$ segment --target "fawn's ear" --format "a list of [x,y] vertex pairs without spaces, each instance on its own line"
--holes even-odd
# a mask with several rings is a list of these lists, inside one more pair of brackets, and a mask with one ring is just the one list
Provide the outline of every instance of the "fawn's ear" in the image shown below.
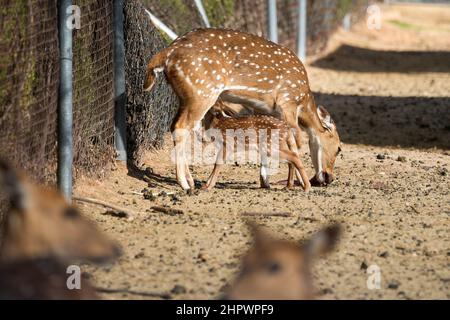
[[336,223],[329,226],[321,230],[316,233],[308,240],[304,243],[302,247],[306,252],[309,257],[316,257],[331,251],[337,243],[340,237],[342,228],[340,224]]
[[335,126],[334,122],[331,117],[331,116],[324,106],[320,105],[319,105],[317,109],[317,113],[323,127],[328,130],[331,131],[335,128]]
[[249,228],[250,229],[253,236],[254,242],[254,246],[258,248],[264,247],[265,246],[270,243],[274,240],[271,234],[266,230],[262,227],[256,224],[255,222],[251,221],[247,221],[246,223]]
[[0,181],[1,189],[3,189],[7,195],[13,208],[23,210],[26,208],[26,182],[24,182],[22,178],[15,169],[9,162],[4,159],[0,159]]

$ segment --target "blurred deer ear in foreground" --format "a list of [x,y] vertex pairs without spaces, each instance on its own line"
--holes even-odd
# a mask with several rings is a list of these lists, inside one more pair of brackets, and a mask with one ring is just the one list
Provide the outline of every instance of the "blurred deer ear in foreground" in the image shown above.
[[66,285],[67,274],[66,270],[69,265],[78,262],[104,262],[115,259],[120,253],[119,247],[102,233],[91,221],[81,215],[79,211],[68,203],[61,193],[54,189],[37,185],[29,181],[23,174],[19,173],[5,160],[0,160],[0,181],[1,189],[10,201],[10,208],[3,218],[2,233],[0,248],[0,298],[7,299],[21,298],[30,299],[46,299],[50,298],[63,299],[96,298],[95,292],[85,280],[83,290],[69,290]]
[[314,298],[314,288],[312,284],[311,263],[314,259],[333,249],[338,241],[342,227],[338,224],[331,225],[319,231],[301,244],[275,238],[266,230],[253,223],[248,223],[253,234],[254,242],[249,251],[244,255],[240,274],[225,293],[223,298],[242,300],[248,299],[253,300],[265,300],[280,299],[301,300]]

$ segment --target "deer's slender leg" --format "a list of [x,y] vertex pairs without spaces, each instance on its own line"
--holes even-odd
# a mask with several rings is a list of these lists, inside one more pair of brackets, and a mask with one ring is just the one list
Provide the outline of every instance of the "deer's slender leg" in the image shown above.
[[[299,152],[301,145],[301,130],[298,124],[297,106],[293,104],[288,106],[284,107],[285,113],[285,120],[288,125],[291,129],[289,135],[290,133],[289,140],[289,150],[293,151],[299,158]],[[301,176],[299,171],[295,170],[292,163],[289,164],[289,171],[287,187],[289,188],[294,186],[293,175],[295,171],[295,173],[297,178],[301,183],[303,179],[304,180]],[[292,142],[294,138],[295,144]]]
[[203,187],[203,189],[210,190],[214,187],[216,183],[223,164],[218,163],[216,162],[214,166],[213,170],[207,181],[207,182]]
[[294,165],[296,169],[299,173],[302,181],[303,183],[303,189],[308,192],[311,186],[307,175],[303,165],[299,157],[295,153],[295,152],[288,150],[280,150],[280,158],[284,158],[285,159]]
[[270,187],[268,171],[269,170],[268,166],[262,163],[261,162],[260,175],[260,184],[261,188],[270,189]]
[[197,123],[202,120],[203,116],[214,103],[215,99],[210,99],[205,101],[200,99],[191,99],[193,100],[183,104],[180,107],[177,119],[173,127],[173,136],[175,148],[176,175],[178,182],[185,191],[195,187],[188,165],[185,152],[186,146],[185,146],[187,139],[192,132],[192,130]]
[[[289,171],[288,175],[287,188],[294,188],[294,178],[295,168],[293,164],[289,163],[288,165]],[[292,132],[290,131],[289,130],[289,135],[287,139],[287,143],[289,150],[296,150],[296,144],[295,139]]]
[[260,154],[261,165],[260,170],[260,186],[261,188],[270,189],[269,176],[269,167],[268,156],[269,158],[268,149],[266,148],[262,148],[259,150]]
[[202,188],[202,189],[211,190],[215,185],[220,172],[222,167],[226,160],[226,156],[225,151],[226,153],[226,147],[225,149],[223,145],[219,148],[217,155],[215,164],[213,170],[210,175],[206,183]]

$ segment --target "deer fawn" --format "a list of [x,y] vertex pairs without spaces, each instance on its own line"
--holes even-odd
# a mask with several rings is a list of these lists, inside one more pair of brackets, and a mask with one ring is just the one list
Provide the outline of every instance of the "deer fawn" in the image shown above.
[[332,250],[339,238],[341,227],[337,224],[331,225],[319,231],[306,241],[301,244],[273,238],[268,232],[253,224],[249,224],[253,232],[254,242],[252,248],[244,255],[240,274],[226,291],[222,298],[236,300],[270,300],[274,299],[285,300],[302,300],[314,298],[310,269],[311,262],[314,258]]
[[[260,37],[238,31],[219,29],[196,29],[177,39],[169,46],[154,56],[148,63],[144,89],[149,90],[154,86],[156,74],[163,71],[179,97],[181,103],[177,117],[172,129],[175,146],[177,180],[183,189],[188,190],[195,186],[186,161],[185,144],[189,131],[200,125],[200,122],[219,97],[226,102],[239,103],[249,108],[276,115],[279,108],[287,124],[297,132],[295,136],[297,147],[300,148],[300,127],[304,129],[309,136],[311,155],[315,169],[315,179],[321,184],[330,183],[333,179],[333,168],[340,144],[339,136],[335,124],[324,107],[316,107],[309,85],[305,68],[296,55],[290,50]],[[289,180],[293,179],[294,170],[290,170]]]
[[[219,147],[217,158],[214,168],[206,184],[203,188],[210,190],[215,186],[222,165],[226,162],[227,152],[227,133],[232,132],[233,141],[228,141],[234,145],[236,140],[242,140],[243,146],[249,148],[256,147],[260,154],[261,169],[260,182],[262,188],[270,188],[268,177],[268,171],[266,158],[272,156],[271,151],[272,142],[278,146],[278,153],[280,160],[285,160],[293,165],[300,175],[304,190],[307,191],[310,189],[310,183],[302,163],[298,155],[290,150],[294,149],[295,142],[289,134],[289,129],[287,125],[284,121],[270,116],[258,115],[232,118],[223,115],[220,100],[211,111],[214,116],[210,124],[210,128],[219,129],[223,138],[223,142]],[[278,137],[278,141],[272,141],[273,137]],[[288,185],[289,188],[294,185]],[[264,133],[264,137],[260,136]],[[239,133],[242,135],[240,138]]]
[[83,277],[81,281],[81,290],[69,290],[66,285],[67,277],[67,266],[76,261],[87,262],[101,262],[110,260],[121,254],[118,246],[104,235],[92,222],[82,216],[76,208],[68,204],[64,197],[56,190],[35,185],[14,170],[7,162],[0,160],[0,184],[10,200],[10,210],[4,215],[0,251],[0,299],[88,299],[97,298],[95,291]]

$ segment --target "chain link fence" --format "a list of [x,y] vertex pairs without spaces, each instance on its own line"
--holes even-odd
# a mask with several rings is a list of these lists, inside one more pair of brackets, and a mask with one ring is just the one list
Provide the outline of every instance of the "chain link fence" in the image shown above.
[[56,141],[57,107],[59,70],[58,57],[59,58],[56,1],[22,1],[0,0],[0,155],[7,158],[28,172],[37,180],[52,182],[56,181]]
[[[0,149],[1,155],[14,163],[38,181],[52,183],[56,182],[56,170],[57,156],[56,152],[58,88],[59,80],[59,55],[57,14],[58,6],[57,1],[22,0],[18,1],[0,0]],[[75,177],[81,173],[101,173],[105,165],[110,162],[114,155],[113,141],[114,135],[113,5],[111,0],[84,0],[77,3],[81,10],[81,29],[73,31],[73,65],[74,158]]]
[[[268,38],[267,0],[203,0],[204,7],[212,27],[224,27],[244,31]],[[329,37],[337,26],[341,24],[345,14],[352,12],[354,18],[360,17],[361,12],[366,8],[369,2],[368,0],[309,0],[307,10],[307,42],[308,54],[314,54],[322,50],[327,43]],[[183,34],[195,28],[204,26],[196,8],[194,0],[168,0],[164,1],[152,0],[143,0],[149,10],[153,13],[179,35]],[[298,28],[298,0],[277,0],[277,7],[279,43],[296,51],[296,43]]]
[[73,132],[74,154],[74,177],[81,173],[104,175],[105,165],[111,163],[115,156],[114,145],[114,59],[113,2],[109,0],[84,0],[76,2],[81,10],[81,26],[79,30],[75,29],[73,35],[73,103],[74,123]]
[[166,46],[160,34],[152,24],[141,3],[134,1],[126,1],[124,11],[125,66],[126,77],[127,111],[127,140],[128,158],[137,166],[141,166],[144,151],[157,147],[162,145],[164,135],[169,129],[177,110],[178,100],[172,88],[167,82],[164,76],[158,77],[155,87],[151,92],[143,92],[143,82],[145,78],[146,67],[152,56]]

